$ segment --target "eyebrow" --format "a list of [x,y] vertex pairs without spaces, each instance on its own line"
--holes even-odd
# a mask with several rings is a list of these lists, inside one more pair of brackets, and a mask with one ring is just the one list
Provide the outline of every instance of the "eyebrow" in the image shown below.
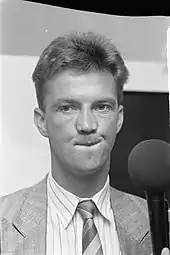
[[[80,101],[73,99],[63,98],[59,98],[61,99],[57,99],[55,103],[53,104],[54,106],[59,104],[61,103],[65,103],[76,104],[78,104],[76,103],[81,104],[81,101]],[[108,102],[114,105],[116,104],[116,99],[114,98],[108,97],[104,97],[106,98],[99,99],[94,101],[93,104],[100,103]]]

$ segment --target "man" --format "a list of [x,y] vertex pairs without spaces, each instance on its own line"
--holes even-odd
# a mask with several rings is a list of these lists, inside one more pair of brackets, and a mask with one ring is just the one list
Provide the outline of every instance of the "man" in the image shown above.
[[[35,124],[41,134],[49,140],[51,156],[51,172],[41,181],[33,186],[6,196],[1,199],[1,254],[16,254],[79,255],[119,255],[137,255],[152,254],[146,203],[141,199],[114,189],[110,187],[109,182],[110,154],[115,142],[116,136],[123,124],[123,108],[122,104],[123,94],[123,85],[128,81],[128,71],[119,53],[109,39],[90,32],[88,33],[74,33],[55,39],[42,53],[33,74],[39,108],[35,108],[34,115]],[[161,254],[166,255],[166,251]]]

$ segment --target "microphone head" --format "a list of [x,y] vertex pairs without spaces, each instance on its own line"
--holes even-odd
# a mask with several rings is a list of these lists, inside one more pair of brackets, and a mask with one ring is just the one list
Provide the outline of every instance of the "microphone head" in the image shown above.
[[153,139],[143,141],[135,146],[132,150],[129,156],[128,163],[128,171],[134,185],[140,187],[145,191],[156,192],[162,192],[170,188],[170,144],[161,140]]

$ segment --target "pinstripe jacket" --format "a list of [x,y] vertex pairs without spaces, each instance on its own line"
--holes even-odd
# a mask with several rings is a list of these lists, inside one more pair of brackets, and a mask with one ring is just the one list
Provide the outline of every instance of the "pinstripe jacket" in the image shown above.
[[[33,186],[16,192],[1,198],[0,203],[0,254],[7,255],[13,254],[20,255],[46,255],[46,233],[47,211],[47,176],[37,184]],[[151,241],[149,231],[149,224],[147,214],[147,206],[144,200],[135,196],[119,191],[111,187],[111,203],[115,219],[122,255],[150,255],[152,252]]]

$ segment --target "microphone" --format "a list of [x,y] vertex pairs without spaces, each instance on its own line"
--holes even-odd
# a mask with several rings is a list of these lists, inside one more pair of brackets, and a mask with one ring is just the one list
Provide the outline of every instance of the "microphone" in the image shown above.
[[144,191],[147,200],[149,219],[153,252],[154,255],[160,255],[163,248],[165,247],[169,247],[169,229],[168,210],[169,206],[165,194],[166,190],[170,187],[170,144],[167,143],[161,140],[153,139],[149,139],[151,140],[146,140],[136,145],[132,150],[129,156],[128,161],[128,171],[134,185],[140,187]]

